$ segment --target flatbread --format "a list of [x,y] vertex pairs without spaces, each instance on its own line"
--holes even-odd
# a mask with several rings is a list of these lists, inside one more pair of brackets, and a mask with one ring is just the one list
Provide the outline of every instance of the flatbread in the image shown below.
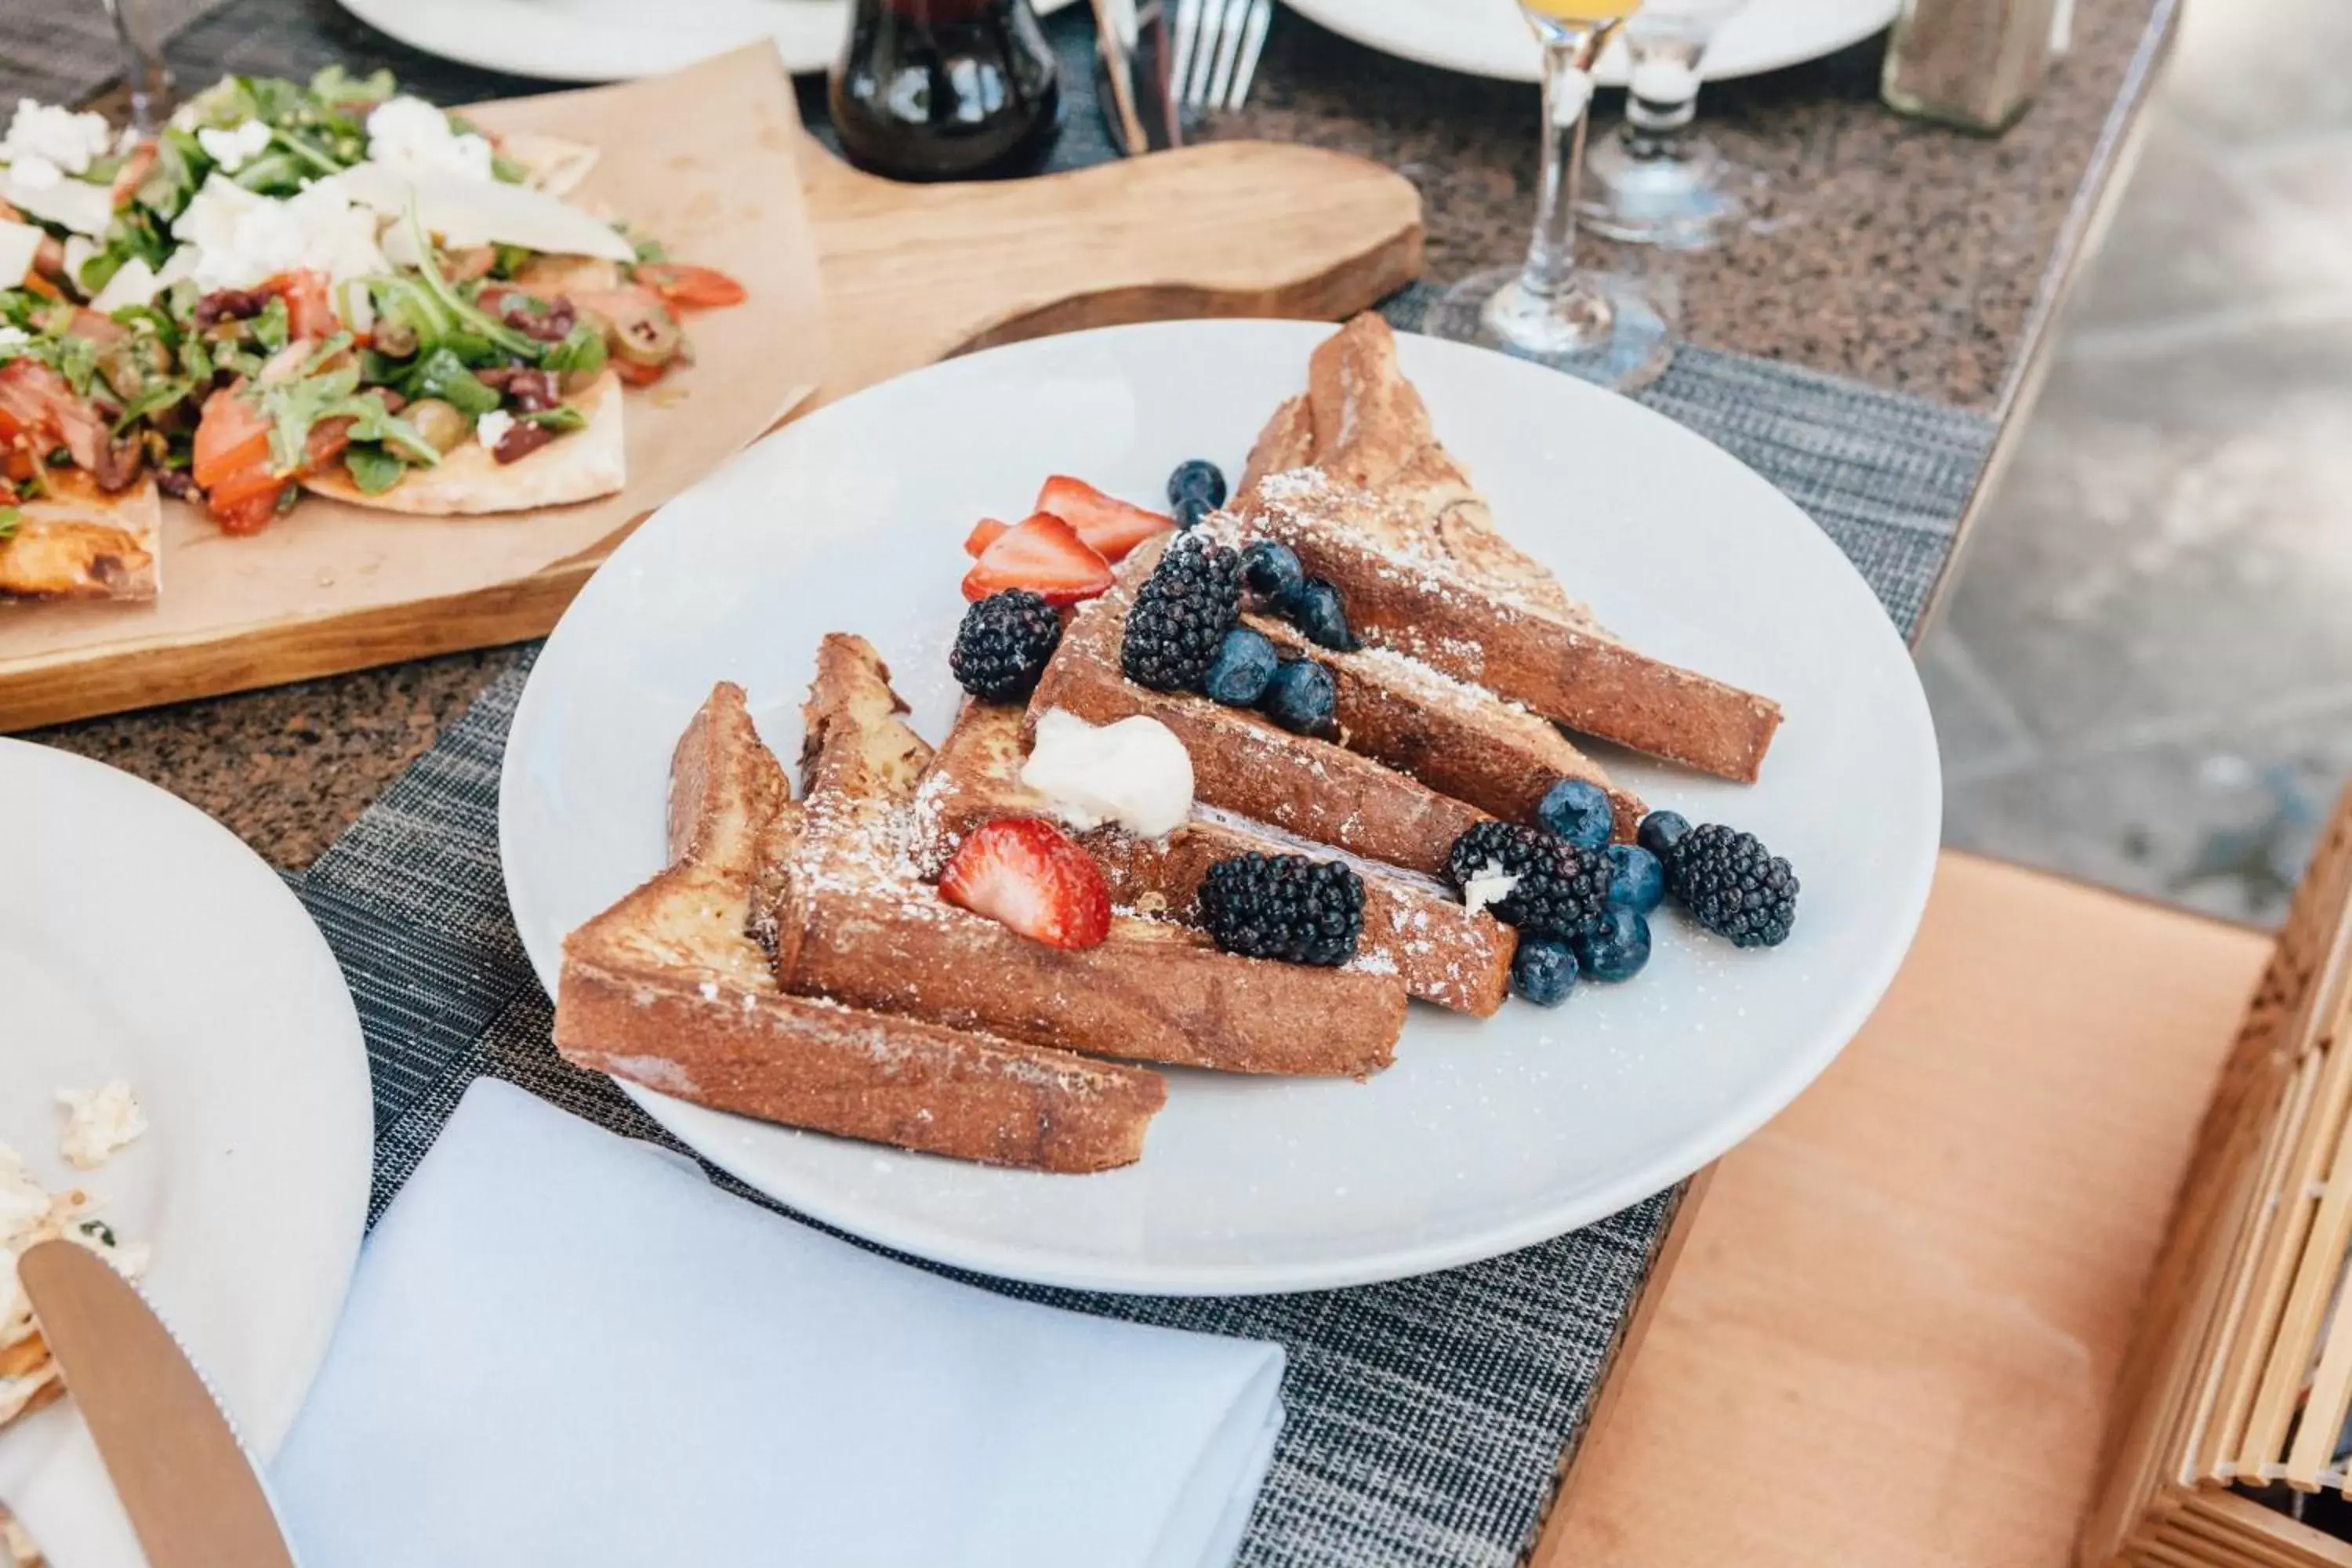
[[154,600],[160,586],[161,499],[152,479],[118,494],[107,494],[79,470],[54,469],[49,474],[50,494],[16,504],[20,521],[11,536],[0,545],[0,600],[65,598],[133,601]]
[[362,492],[341,466],[301,481],[304,489],[359,507],[412,515],[439,516],[506,512],[580,502],[622,490],[626,479],[622,390],[617,376],[608,370],[566,403],[579,409],[588,421],[583,428],[565,434],[516,462],[500,465],[490,451],[471,439],[445,454],[436,468],[412,469],[391,489],[373,496]]
[[520,130],[502,132],[495,139],[498,151],[523,170],[526,184],[557,197],[566,196],[578,188],[594,166],[600,155],[597,146],[552,134]]

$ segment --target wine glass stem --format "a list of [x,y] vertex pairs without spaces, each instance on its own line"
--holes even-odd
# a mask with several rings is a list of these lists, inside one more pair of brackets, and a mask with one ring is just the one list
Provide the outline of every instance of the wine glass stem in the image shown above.
[[1539,175],[1536,226],[1518,285],[1523,294],[1546,301],[1559,299],[1572,285],[1575,268],[1576,209],[1574,198],[1581,167],[1588,108],[1592,89],[1591,68],[1612,26],[1607,24],[1589,24],[1546,30],[1542,89],[1545,136]]
[[148,34],[155,20],[151,9],[142,9],[142,0],[101,0],[119,39],[129,98],[131,125],[142,135],[153,135],[171,109],[172,79],[157,48],[158,41]]

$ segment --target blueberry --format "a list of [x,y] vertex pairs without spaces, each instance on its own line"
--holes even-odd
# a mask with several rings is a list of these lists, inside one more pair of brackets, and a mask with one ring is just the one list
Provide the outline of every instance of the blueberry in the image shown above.
[[1521,940],[1511,966],[1511,984],[1517,994],[1532,1004],[1552,1008],[1564,1002],[1575,987],[1580,969],[1577,956],[1567,943],[1546,940]]
[[1304,583],[1303,568],[1295,552],[1287,545],[1269,539],[1250,544],[1243,553],[1244,578],[1248,588],[1278,606],[1285,605]]
[[1585,849],[1598,849],[1609,842],[1614,825],[1613,806],[1606,792],[1585,779],[1563,778],[1555,783],[1544,795],[1537,806],[1537,818],[1542,826]]
[[1318,734],[1329,729],[1335,717],[1336,689],[1329,669],[1313,660],[1300,659],[1279,665],[1267,684],[1260,705],[1269,719],[1285,729],[1303,734]]
[[1225,636],[1203,679],[1205,694],[1221,703],[1236,707],[1254,707],[1265,694],[1279,663],[1275,647],[1263,634],[1247,627],[1235,627]]
[[1604,851],[1611,872],[1606,896],[1609,903],[1644,915],[1655,909],[1664,898],[1663,865],[1654,854],[1638,846],[1609,845]]
[[1320,646],[1340,651],[1350,651],[1359,646],[1350,630],[1338,589],[1328,579],[1307,577],[1282,605],[1283,613],[1306,637]]
[[1199,496],[1186,496],[1178,500],[1173,506],[1174,521],[1181,530],[1189,530],[1195,527],[1215,510],[1215,504]]
[[1172,471],[1167,484],[1167,494],[1171,506],[1180,510],[1187,498],[1198,498],[1206,503],[1206,510],[1213,510],[1223,504],[1228,493],[1225,478],[1216,465],[1204,459],[1193,458],[1181,463]]
[[1691,825],[1681,814],[1668,810],[1649,812],[1639,825],[1636,837],[1637,844],[1663,861],[1669,848],[1690,830]]
[[1626,981],[1640,972],[1650,957],[1651,939],[1646,917],[1628,908],[1611,906],[1599,925],[1580,935],[1574,943],[1582,971],[1597,980],[1612,982]]

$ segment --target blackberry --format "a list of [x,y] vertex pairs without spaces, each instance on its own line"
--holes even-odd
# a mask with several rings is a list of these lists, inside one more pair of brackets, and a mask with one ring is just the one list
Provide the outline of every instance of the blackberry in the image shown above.
[[1800,884],[1787,859],[1772,856],[1755,836],[1718,824],[1706,824],[1675,839],[1662,858],[1667,889],[1697,923],[1742,947],[1777,946],[1789,936],[1793,924]]
[[1150,577],[1140,586],[1127,618],[1121,653],[1123,673],[1139,685],[1158,690],[1194,689],[1200,686],[1227,634],[1238,622],[1241,600],[1241,571],[1238,554],[1230,548],[1210,544],[1197,536],[1186,536],[1169,546]]
[[1526,936],[1570,941],[1598,925],[1605,913],[1611,870],[1604,858],[1548,832],[1518,825],[1489,820],[1475,825],[1457,838],[1448,856],[1446,876],[1457,891],[1466,891],[1469,883],[1494,868],[1517,879],[1509,893],[1486,906],[1496,918],[1517,928]]
[[1356,954],[1361,933],[1365,887],[1355,871],[1340,861],[1318,862],[1300,856],[1250,853],[1212,864],[1197,894],[1203,921],[1218,947],[1226,952],[1328,967],[1342,965]]
[[1008,700],[1028,697],[1060,640],[1062,628],[1058,614],[1045,598],[1025,589],[1009,589],[979,600],[967,610],[950,654],[950,668],[959,684],[974,696],[986,700]]

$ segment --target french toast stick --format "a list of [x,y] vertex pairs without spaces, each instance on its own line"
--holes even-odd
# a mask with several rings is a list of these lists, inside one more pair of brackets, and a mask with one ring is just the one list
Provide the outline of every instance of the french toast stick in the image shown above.
[[993,1163],[1071,1173],[1111,1169],[1139,1158],[1150,1120],[1165,1100],[1166,1083],[1152,1072],[987,1036],[783,994],[753,929],[800,828],[781,767],[757,737],[739,687],[721,683],[689,724],[673,757],[667,869],[567,937],[557,996],[554,1041],[568,1060],[701,1105],[900,1147]]

